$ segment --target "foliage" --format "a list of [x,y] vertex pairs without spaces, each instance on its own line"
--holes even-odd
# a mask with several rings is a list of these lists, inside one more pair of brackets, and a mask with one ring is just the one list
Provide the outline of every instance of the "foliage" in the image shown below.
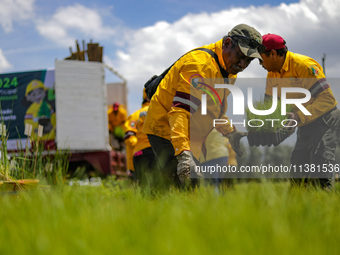
[[[281,122],[286,119],[287,116],[281,115],[281,103],[278,99],[276,110],[272,113],[268,115],[257,115],[253,113],[246,107],[246,115],[247,124],[250,119],[251,120],[250,125],[247,125],[247,130],[250,132],[257,132],[266,133],[275,132],[282,127]],[[266,110],[270,109],[273,103],[272,99],[264,99],[257,101],[253,103],[255,109],[260,110]],[[287,112],[291,112],[291,105],[287,105]],[[274,119],[276,121],[270,121]],[[285,125],[288,124],[284,122]]]
[[[24,179],[39,179],[44,184],[59,184],[63,183],[67,172],[69,155],[68,151],[56,150],[51,151],[45,150],[43,142],[38,141],[40,140],[32,142],[33,147],[29,150],[27,146],[17,152],[7,153],[7,137],[2,134],[1,139],[0,151],[1,155],[0,160],[0,180],[9,181]],[[3,130],[3,134],[6,134],[5,130]]]
[[202,186],[197,190],[189,192],[181,192],[174,190],[159,196],[144,196],[138,188],[134,189],[116,181],[114,185],[110,182],[98,187],[66,186],[62,189],[26,192],[13,195],[0,196],[0,254],[37,254],[152,254],[307,254],[339,254],[340,224],[340,191],[338,186],[331,193],[320,190],[300,188],[289,189],[288,183],[274,183],[268,182],[239,184],[219,196],[211,186]]

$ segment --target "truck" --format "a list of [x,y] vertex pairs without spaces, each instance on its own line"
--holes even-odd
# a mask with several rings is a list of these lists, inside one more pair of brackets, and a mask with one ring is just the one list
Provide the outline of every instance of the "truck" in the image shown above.
[[0,74],[0,109],[2,125],[7,128],[7,151],[13,152],[32,148],[32,143],[39,138],[43,144],[46,151],[61,150],[70,152],[69,163],[70,168],[85,166],[88,170],[92,169],[104,176],[108,175],[125,176],[126,168],[126,157],[124,152],[115,150],[110,146],[109,139],[107,109],[113,100],[127,105],[127,97],[126,80],[120,83],[106,84],[105,79],[105,71],[115,71],[102,62],[96,62],[72,60],[55,60],[55,67],[42,70]]

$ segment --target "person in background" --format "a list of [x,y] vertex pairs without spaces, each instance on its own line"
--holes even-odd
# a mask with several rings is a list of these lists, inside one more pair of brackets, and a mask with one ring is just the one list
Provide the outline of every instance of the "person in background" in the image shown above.
[[[236,154],[232,148],[230,143],[228,139],[215,129],[213,129],[207,137],[205,141],[205,151],[201,153],[200,162],[200,166],[208,168],[210,166],[214,167],[215,172],[211,173],[205,173],[205,178],[209,180],[208,182],[214,185],[217,191],[222,190],[226,187],[233,187],[233,172],[219,171],[217,170],[229,165],[237,166]],[[218,165],[221,168],[217,168]]]
[[124,146],[123,142],[124,132],[124,126],[123,126],[127,118],[127,112],[123,105],[118,104],[120,103],[115,102],[108,110],[107,115],[108,113],[108,126],[110,134],[110,145],[116,149],[122,150]]
[[[205,141],[205,149],[202,153],[200,159],[200,166],[209,168],[209,166],[214,167],[214,172],[211,173],[207,171],[203,177],[208,180],[208,182],[213,184],[218,190],[222,183],[224,178],[226,178],[225,174],[217,169],[222,169],[222,167],[227,166],[229,154],[228,148],[226,146],[228,139],[215,129],[213,129],[207,137]],[[216,169],[218,165],[220,168]]]
[[127,171],[127,175],[131,177],[133,181],[137,181],[137,175],[136,175],[134,166],[133,161],[133,150],[137,142],[137,138],[136,135],[137,131],[136,126],[139,116],[139,110],[136,111],[129,116],[128,117],[124,124],[124,129],[125,133],[124,136],[124,140],[126,152]]
[[143,186],[148,185],[155,185],[156,181],[155,179],[156,177],[155,173],[157,164],[155,160],[155,157],[148,139],[146,134],[143,133],[142,130],[144,123],[145,118],[149,107],[150,100],[148,99],[144,88],[143,92],[143,96],[142,107],[131,115],[126,123],[125,128],[126,126],[125,140],[128,157],[130,162],[129,164],[134,170],[134,175],[139,184]]
[[[281,36],[274,34],[267,34],[262,37],[262,42],[265,47],[265,52],[261,53],[262,58],[261,65],[268,71],[265,95],[268,98],[273,96],[272,91],[274,87],[278,88],[278,98],[281,94],[280,88],[284,87],[303,88],[310,90],[311,99],[303,105],[312,115],[306,115],[299,109],[295,107],[292,112],[288,113],[288,118],[296,121],[298,127],[296,144],[291,155],[291,164],[304,172],[292,175],[291,183],[300,185],[304,183],[310,183],[314,185],[319,185],[323,188],[330,188],[332,185],[332,176],[331,169],[335,159],[335,152],[337,141],[336,130],[340,122],[340,112],[337,108],[337,102],[332,92],[331,88],[319,63],[310,57],[288,51],[285,40]],[[301,97],[301,93],[289,93],[289,98],[297,98]],[[325,172],[312,174],[311,173],[312,168],[325,170]]]

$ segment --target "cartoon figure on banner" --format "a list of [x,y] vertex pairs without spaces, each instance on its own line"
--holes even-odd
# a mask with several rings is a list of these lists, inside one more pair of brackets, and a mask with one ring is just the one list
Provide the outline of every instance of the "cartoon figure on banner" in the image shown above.
[[48,140],[54,140],[55,136],[56,118],[54,109],[47,101],[45,98],[46,97],[47,89],[44,85],[42,81],[34,79],[27,85],[24,100],[24,104],[29,104],[28,108],[25,115],[25,126],[28,124],[32,125],[32,129],[31,140],[37,140],[38,134],[38,129],[39,125],[43,126],[43,130],[41,139],[45,141]]

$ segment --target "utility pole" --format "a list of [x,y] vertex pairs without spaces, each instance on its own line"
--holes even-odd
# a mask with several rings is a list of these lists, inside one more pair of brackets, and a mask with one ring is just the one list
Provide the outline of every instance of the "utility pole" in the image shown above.
[[325,62],[326,58],[326,54],[324,53],[322,60],[322,65],[324,74],[326,75]]

